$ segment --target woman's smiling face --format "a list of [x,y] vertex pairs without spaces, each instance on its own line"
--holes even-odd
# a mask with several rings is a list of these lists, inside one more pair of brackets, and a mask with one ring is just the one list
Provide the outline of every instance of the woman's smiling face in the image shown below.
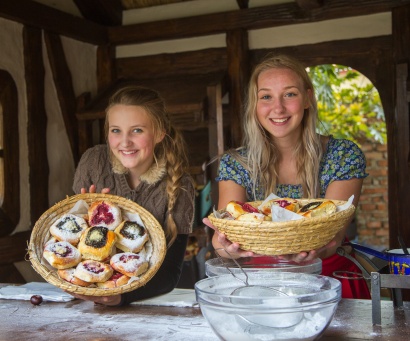
[[156,144],[161,141],[163,137],[158,138],[155,134],[151,119],[144,108],[139,106],[117,104],[111,107],[108,112],[109,127],[108,130],[108,142],[111,149],[116,158],[121,162],[123,166],[127,168],[132,172],[142,174],[146,172],[154,161],[154,149]]
[[308,91],[304,89],[302,79],[292,70],[285,68],[276,68],[261,72],[258,78],[258,84],[257,117],[261,125],[270,133],[273,138],[294,137],[298,138],[302,128],[301,123],[303,119],[305,109],[309,107]]

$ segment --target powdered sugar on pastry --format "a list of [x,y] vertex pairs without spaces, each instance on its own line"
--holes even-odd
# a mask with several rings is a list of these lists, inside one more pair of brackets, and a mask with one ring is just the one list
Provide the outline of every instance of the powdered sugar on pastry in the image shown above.
[[74,276],[84,281],[89,282],[93,282],[97,283],[100,282],[104,282],[109,279],[113,275],[113,271],[112,267],[108,264],[97,261],[90,260],[86,260],[78,264],[74,272]]
[[116,254],[111,258],[110,263],[114,270],[115,270],[130,277],[138,276],[145,272],[148,268],[149,264],[145,257],[145,253],[139,254],[128,252],[120,253]]
[[81,260],[81,254],[78,249],[69,243],[64,241],[59,241],[61,242],[51,243],[47,244],[43,252],[43,256],[52,267],[59,269],[64,269],[76,266]]
[[50,228],[50,234],[60,241],[67,241],[73,245],[77,245],[80,239],[81,235],[88,226],[86,221],[82,218],[72,214],[65,214],[55,221]]
[[136,253],[142,250],[145,243],[149,240],[149,236],[144,226],[136,222],[132,221],[124,221],[115,229],[118,239],[116,243],[116,247],[126,252],[131,252]]

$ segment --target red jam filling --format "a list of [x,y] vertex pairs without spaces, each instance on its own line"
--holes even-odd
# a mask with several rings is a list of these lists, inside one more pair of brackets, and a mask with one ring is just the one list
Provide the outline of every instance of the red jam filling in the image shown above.
[[116,281],[117,280],[123,276],[122,274],[117,272],[118,273],[114,273],[111,277],[110,280]]
[[111,224],[114,220],[114,218],[113,214],[109,211],[109,207],[107,204],[103,203],[99,205],[98,205],[92,218],[91,219],[91,224],[93,225],[97,225],[101,223],[105,223],[107,225]]
[[125,263],[131,260],[135,259],[139,259],[139,256],[135,254],[136,255],[122,255],[119,260],[124,263]]
[[291,205],[289,204],[291,203],[286,200],[278,200],[277,203],[278,203],[280,207],[284,208],[289,205]]
[[243,209],[244,210],[249,213],[259,213],[258,209],[247,203],[239,202],[237,200],[237,202]]

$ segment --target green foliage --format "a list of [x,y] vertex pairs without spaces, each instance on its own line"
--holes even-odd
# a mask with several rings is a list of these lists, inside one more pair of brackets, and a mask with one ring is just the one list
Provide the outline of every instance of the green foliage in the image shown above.
[[355,142],[359,145],[364,142],[377,142],[383,144],[387,142],[387,137],[384,113],[378,91],[369,80],[355,70],[341,65],[322,65],[313,67],[307,69],[314,85],[318,102],[318,109],[319,119],[318,132],[327,135],[331,134],[336,138],[343,138],[351,140]]

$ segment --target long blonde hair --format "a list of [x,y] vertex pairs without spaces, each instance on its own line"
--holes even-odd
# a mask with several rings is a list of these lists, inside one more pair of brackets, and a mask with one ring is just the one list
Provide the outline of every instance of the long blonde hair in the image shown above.
[[[265,194],[276,193],[278,178],[279,154],[275,145],[269,134],[258,121],[256,109],[258,97],[258,78],[261,73],[270,69],[289,69],[295,72],[302,81],[305,94],[309,100],[309,107],[305,110],[302,122],[302,135],[294,149],[297,167],[297,173],[302,185],[304,197],[319,197],[319,170],[322,153],[322,148],[320,137],[316,132],[317,116],[317,105],[312,82],[303,65],[294,58],[284,55],[274,55],[270,54],[255,67],[251,76],[249,84],[244,116],[244,131],[243,146],[248,147],[248,152],[243,158],[236,152],[235,157],[248,169],[251,175],[251,180],[254,185],[253,192],[256,198],[256,183],[265,190]],[[307,92],[310,88],[312,95],[308,96]]]
[[[113,106],[119,104],[137,106],[144,108],[151,120],[155,137],[162,135],[165,131],[165,136],[162,141],[156,144],[154,151],[154,159],[157,164],[165,164],[165,168],[167,172],[166,188],[168,199],[168,215],[165,230],[168,246],[172,245],[177,235],[177,227],[172,215],[174,207],[180,191],[182,190],[181,182],[188,166],[188,161],[186,151],[186,145],[181,133],[173,127],[169,119],[166,109],[165,102],[158,92],[151,89],[134,85],[126,85],[118,90],[110,97],[108,105],[106,109],[105,134],[107,140],[109,127],[108,116],[109,109]],[[127,173],[128,169],[124,167],[111,151],[110,157],[114,172],[121,174]]]

